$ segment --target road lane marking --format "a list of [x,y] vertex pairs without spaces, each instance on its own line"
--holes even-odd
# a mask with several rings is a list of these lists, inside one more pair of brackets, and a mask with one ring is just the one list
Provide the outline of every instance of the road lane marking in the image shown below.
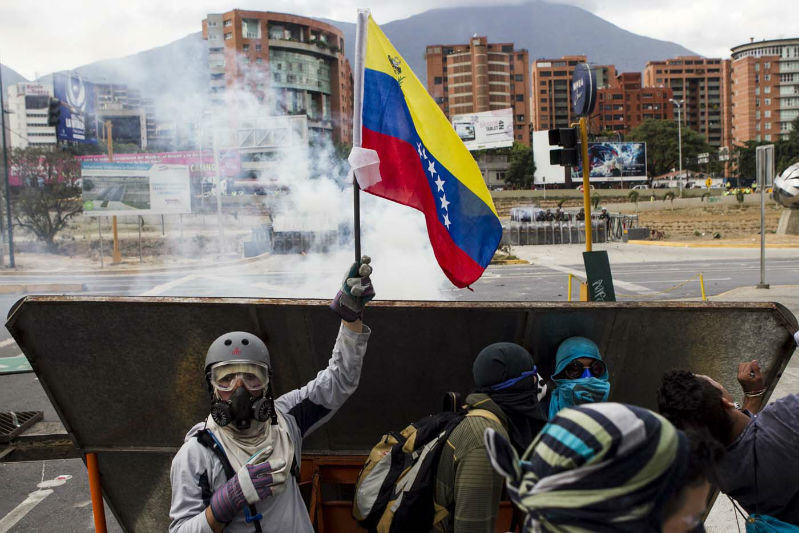
[[142,296],[155,296],[160,295],[169,290],[180,285],[193,280],[200,276],[199,274],[190,274],[156,286],[140,294]]
[[44,481],[38,484],[38,489],[28,494],[25,500],[13,509],[0,520],[0,533],[6,533],[28,514],[35,507],[51,494],[55,491],[49,487],[54,487],[62,485],[73,476],[67,475],[62,475],[50,480]]
[[[613,281],[615,287],[619,287],[629,291],[637,292],[643,294],[651,293],[654,292],[650,289],[637,284],[619,280],[614,278]],[[548,268],[576,276],[581,279],[585,279],[585,272],[570,268],[557,265],[546,265]]]

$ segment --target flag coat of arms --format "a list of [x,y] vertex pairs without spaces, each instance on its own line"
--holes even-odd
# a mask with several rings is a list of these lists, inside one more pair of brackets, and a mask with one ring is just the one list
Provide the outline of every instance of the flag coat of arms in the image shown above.
[[501,238],[502,230],[496,210],[477,164],[443,113],[373,19],[369,15],[363,54],[363,93],[361,116],[361,148],[375,151],[379,158],[379,181],[362,188],[367,192],[414,208],[424,213],[429,237],[436,258],[446,276],[458,287],[466,287],[478,279],[493,257]]

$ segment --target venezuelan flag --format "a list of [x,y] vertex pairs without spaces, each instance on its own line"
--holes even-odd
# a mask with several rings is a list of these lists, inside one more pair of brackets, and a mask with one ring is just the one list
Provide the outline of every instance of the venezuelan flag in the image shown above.
[[377,151],[380,161],[379,168],[381,181],[366,188],[366,192],[415,208],[424,213],[429,237],[437,260],[445,274],[456,287],[466,287],[478,279],[491,260],[500,242],[502,230],[497,213],[478,166],[444,114],[378,26],[370,16],[367,25],[362,117],[362,147]]

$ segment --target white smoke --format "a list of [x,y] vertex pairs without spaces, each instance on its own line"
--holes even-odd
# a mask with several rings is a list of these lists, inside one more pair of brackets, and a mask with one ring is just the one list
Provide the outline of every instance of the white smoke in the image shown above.
[[[351,227],[353,219],[353,187],[346,177],[350,166],[336,151],[330,137],[318,136],[309,144],[296,145],[280,151],[278,157],[271,161],[271,170],[259,174],[258,179],[266,189],[289,191],[265,196],[251,194],[238,197],[242,212],[269,212],[273,223],[288,220],[295,225],[300,221],[306,229]],[[437,264],[427,234],[423,214],[413,209],[361,192],[361,233],[362,253],[372,257],[373,281],[379,299],[439,300],[447,298],[442,289],[452,287]],[[277,254],[243,267],[228,267],[212,276],[216,286],[214,294],[220,296],[331,298],[354,259],[354,242],[350,238],[321,252]],[[224,105],[207,107],[194,129],[208,150],[215,141],[218,149],[229,142],[239,128],[256,125],[279,113],[280,96],[267,91],[261,100],[248,90],[240,88],[227,88]],[[241,232],[267,222],[268,214],[261,216],[224,216],[226,248],[240,253],[229,239],[241,238]],[[209,282],[205,274],[194,272],[185,282],[152,292],[150,286],[142,286],[142,292],[150,294],[186,295],[203,294],[200,285]],[[180,100],[198,101],[199,95],[182,95],[179,87],[170,94],[160,95],[155,103],[159,110],[181,110]],[[185,238],[178,245],[171,247],[192,255]],[[173,220],[167,239],[178,239]],[[237,271],[249,274],[246,283],[236,279]],[[217,261],[230,261],[233,256],[229,253],[218,256]],[[245,74],[245,80],[256,76]],[[207,247],[214,249],[215,241]],[[210,216],[215,225],[215,214]]]

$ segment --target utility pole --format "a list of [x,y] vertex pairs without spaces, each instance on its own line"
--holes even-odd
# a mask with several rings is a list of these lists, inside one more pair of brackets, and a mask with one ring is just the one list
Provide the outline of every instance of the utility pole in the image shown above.
[[678,114],[678,145],[679,159],[678,163],[679,167],[679,187],[680,197],[684,196],[683,195],[683,181],[682,158],[681,128],[681,110],[684,100],[671,99],[672,103],[677,106]]
[[6,219],[8,235],[9,257],[9,268],[15,268],[12,221],[10,195],[8,154],[7,151],[7,129],[5,123],[5,117],[6,113],[5,104],[5,90],[3,84],[1,67],[0,70],[0,129],[2,133],[4,177],[5,206],[6,210]]
[[[117,264],[121,263],[121,254],[119,246],[117,217],[115,214],[112,218],[113,246],[112,257],[112,264]],[[108,156],[109,162],[113,162],[114,153],[113,148],[112,121],[106,120],[104,124],[106,129],[106,136]]]

